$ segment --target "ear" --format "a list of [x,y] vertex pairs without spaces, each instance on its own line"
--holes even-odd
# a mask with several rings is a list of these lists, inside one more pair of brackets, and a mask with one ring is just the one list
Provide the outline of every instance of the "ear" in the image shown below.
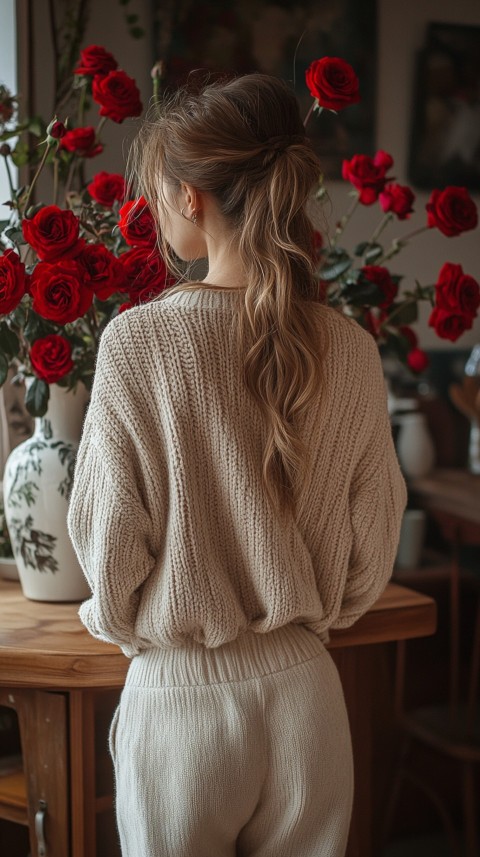
[[186,216],[190,219],[194,214],[198,214],[202,207],[202,194],[195,188],[191,185],[186,183],[181,183],[181,192],[183,196],[183,200],[185,203],[185,210]]

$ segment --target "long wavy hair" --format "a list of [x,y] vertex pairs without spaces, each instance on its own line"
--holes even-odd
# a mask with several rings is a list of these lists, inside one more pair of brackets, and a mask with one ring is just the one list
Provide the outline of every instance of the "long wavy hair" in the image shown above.
[[[244,383],[263,414],[268,430],[263,456],[262,479],[271,505],[279,515],[295,514],[297,497],[305,478],[306,450],[298,429],[301,416],[320,391],[322,364],[321,344],[313,304],[321,301],[315,273],[313,226],[307,211],[313,188],[317,185],[322,167],[304,130],[296,97],[288,85],[278,78],[262,74],[249,74],[232,79],[181,88],[151,108],[130,151],[128,170],[138,192],[143,194],[158,220],[160,211],[169,212],[161,190],[162,180],[179,189],[182,181],[213,195],[231,230],[232,238],[244,268],[246,288],[239,291],[232,324],[243,359]],[[199,282],[188,281],[159,230],[159,247],[169,267],[181,280],[161,294],[198,288]],[[200,284],[205,288],[224,288]]]

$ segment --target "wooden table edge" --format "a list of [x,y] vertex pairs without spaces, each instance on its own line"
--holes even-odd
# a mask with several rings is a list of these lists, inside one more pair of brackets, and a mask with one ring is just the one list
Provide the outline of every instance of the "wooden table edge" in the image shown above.
[[[0,685],[15,687],[33,687],[48,689],[100,688],[109,689],[123,686],[130,661],[115,645],[98,642],[98,648],[86,652],[51,649],[39,649],[26,641],[23,645],[11,646],[0,643]],[[395,583],[389,583],[385,591],[373,607],[350,628],[331,631],[331,638],[327,648],[334,649],[376,644],[431,635],[436,631],[436,603],[432,598]]]

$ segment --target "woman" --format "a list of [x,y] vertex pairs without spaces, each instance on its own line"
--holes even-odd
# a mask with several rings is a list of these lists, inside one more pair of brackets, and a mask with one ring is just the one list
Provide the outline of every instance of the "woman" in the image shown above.
[[78,453],[68,520],[70,536],[93,592],[80,609],[81,620],[95,637],[118,644],[132,661],[109,734],[116,779],[116,810],[123,857],[341,857],[345,851],[352,805],[353,773],[349,725],[338,672],[327,649],[330,629],[351,626],[378,598],[391,575],[407,493],[392,441],[381,362],[373,337],[358,324],[316,300],[312,226],[305,209],[321,169],[305,133],[294,94],[278,79],[258,74],[175,94],[144,127],[136,146],[139,185],[156,217],[163,247],[185,261],[209,258],[206,279],[166,289],[158,299],[115,317],[102,336],[91,398]]

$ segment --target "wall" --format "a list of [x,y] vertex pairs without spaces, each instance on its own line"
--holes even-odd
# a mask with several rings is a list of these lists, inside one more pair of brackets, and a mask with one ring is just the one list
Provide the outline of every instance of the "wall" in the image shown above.
[[[480,25],[480,0],[457,0],[454,5],[448,0],[378,0],[378,32],[379,42],[377,108],[377,146],[391,153],[394,158],[396,180],[406,184],[406,159],[412,112],[413,78],[415,54],[423,44],[425,27],[429,21],[473,24]],[[479,229],[454,238],[447,238],[434,229],[420,235],[392,262],[392,271],[405,276],[402,287],[413,287],[415,278],[425,285],[435,283],[440,266],[446,261],[461,263],[465,271],[480,281]],[[126,72],[136,78],[146,105],[151,93],[150,67],[152,54],[149,36],[136,42],[128,34],[119,0],[104,0],[91,3],[90,19],[85,43],[100,43],[113,52]],[[38,112],[47,116],[51,108],[51,95],[48,84],[51,74],[46,0],[34,0],[35,63],[37,86],[36,99]],[[137,123],[128,121],[120,126],[107,122],[104,137],[107,144],[104,154],[88,165],[88,175],[99,170],[122,171],[129,141],[133,135]],[[438,349],[467,348],[480,340],[480,321],[455,344],[439,339],[427,324],[430,306],[424,303],[419,321],[415,327],[425,348]],[[345,232],[345,244],[350,247],[369,236],[379,221],[379,210],[377,206],[359,209]],[[409,222],[393,224],[385,233],[386,239],[394,238],[425,224],[425,207],[429,194],[418,192],[415,212]],[[350,201],[347,184],[333,182],[328,184],[332,207],[330,214],[333,223],[345,210]],[[137,12],[144,23],[148,22],[149,0],[131,0],[128,10]]]

